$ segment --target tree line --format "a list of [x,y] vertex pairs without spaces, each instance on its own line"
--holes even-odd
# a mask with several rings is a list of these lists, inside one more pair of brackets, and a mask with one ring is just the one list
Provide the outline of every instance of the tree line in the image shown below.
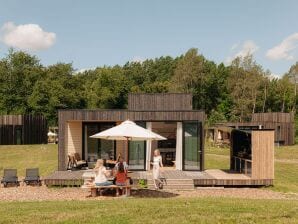
[[174,58],[169,56],[146,60],[142,62],[128,62],[124,65],[104,66],[82,72],[76,72],[71,63],[59,63],[47,66],[42,65],[37,57],[22,51],[17,51],[10,49],[6,56],[0,60],[0,114],[43,114],[47,119],[50,125],[57,125],[57,109],[74,109],[117,108],[122,109],[127,107],[127,96],[129,92],[140,93],[152,93],[183,92],[192,93],[194,109],[202,109],[207,113],[209,124],[227,121],[249,121],[252,113],[261,112],[295,112],[298,100],[297,93],[298,62],[289,68],[289,71],[280,78],[272,77],[270,71],[263,69],[250,54],[241,58],[235,58],[230,65],[218,64],[206,59],[203,55],[199,54],[197,49],[192,48],[182,55]]

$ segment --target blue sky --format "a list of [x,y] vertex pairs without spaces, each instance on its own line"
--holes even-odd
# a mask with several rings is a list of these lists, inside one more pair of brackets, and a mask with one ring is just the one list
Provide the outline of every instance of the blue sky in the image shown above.
[[0,58],[7,54],[7,49],[11,46],[28,51],[38,56],[43,64],[47,65],[59,62],[73,62],[75,69],[82,69],[105,65],[123,64],[128,61],[159,57],[165,55],[177,56],[186,52],[189,48],[194,47],[207,58],[216,62],[228,62],[238,55],[243,55],[248,52],[253,53],[258,63],[275,74],[280,75],[288,71],[289,67],[298,60],[298,0],[243,1],[235,0],[217,1],[213,0],[199,1],[150,0],[146,1],[138,0],[83,1],[57,0],[46,1],[32,0],[21,1],[11,0],[0,0],[0,39]]

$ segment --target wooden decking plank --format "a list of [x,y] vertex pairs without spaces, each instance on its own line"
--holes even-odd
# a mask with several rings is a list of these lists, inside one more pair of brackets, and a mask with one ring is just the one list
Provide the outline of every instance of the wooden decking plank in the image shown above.
[[[170,170],[166,170],[162,172],[162,176],[166,178],[169,182],[173,181],[177,181],[177,183],[185,181],[190,181],[192,180],[195,186],[251,186],[264,185],[268,186],[273,184],[273,180],[253,179],[243,174],[233,173],[228,172],[221,170],[208,170],[200,172],[198,171],[186,171]],[[82,176],[85,171],[81,170],[79,171],[57,171],[46,177],[44,179],[46,185],[74,186],[79,186],[83,184],[83,180]],[[132,179],[137,180],[143,179],[148,181],[152,181],[152,171],[136,171],[128,174]]]

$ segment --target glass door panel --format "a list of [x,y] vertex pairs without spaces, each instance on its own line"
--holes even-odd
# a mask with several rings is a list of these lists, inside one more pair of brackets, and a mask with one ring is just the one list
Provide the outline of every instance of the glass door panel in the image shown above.
[[144,170],[145,168],[145,154],[146,142],[144,141],[132,141],[130,142],[129,143],[129,168],[135,170]]
[[90,138],[90,136],[115,126],[115,124],[113,123],[85,123],[84,126],[84,145],[85,159],[89,162],[94,162],[94,163],[99,159],[115,159],[115,141],[111,140],[98,139],[94,138]]
[[15,126],[15,133],[16,143],[17,145],[21,145],[22,143],[22,127],[20,126]]
[[[129,141],[129,145],[128,158],[129,169],[136,170],[145,170],[146,160],[146,141]],[[142,127],[146,128],[146,122],[136,122],[136,124]]]
[[86,124],[85,127],[85,148],[87,156],[86,158],[88,162],[96,162],[97,158],[98,160],[98,155],[99,143],[98,139],[92,138],[89,137],[99,132],[98,125],[96,124]]
[[201,154],[201,141],[200,143],[201,135],[200,130],[198,122],[183,122],[183,170],[200,170]]

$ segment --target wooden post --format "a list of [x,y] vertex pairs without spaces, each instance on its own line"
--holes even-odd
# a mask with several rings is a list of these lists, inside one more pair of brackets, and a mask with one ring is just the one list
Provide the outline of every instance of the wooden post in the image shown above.
[[96,197],[97,195],[97,189],[95,188],[91,188],[91,197]]
[[129,147],[129,139],[130,138],[126,137],[126,146],[125,153],[126,161],[127,165],[129,161],[129,153],[128,155]]

